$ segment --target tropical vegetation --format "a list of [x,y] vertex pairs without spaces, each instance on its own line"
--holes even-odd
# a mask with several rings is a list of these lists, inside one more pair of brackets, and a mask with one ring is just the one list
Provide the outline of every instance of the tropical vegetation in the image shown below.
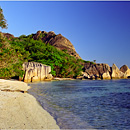
[[[48,43],[47,44],[42,41],[41,39],[35,40],[32,38],[33,34],[31,35],[25,36],[27,35],[20,35],[22,36],[16,38],[12,37],[8,38],[2,33],[0,33],[0,78],[17,78],[15,77],[23,76],[24,72],[22,69],[22,64],[25,62],[29,62],[33,61],[48,65],[50,65],[52,70],[51,71],[51,72],[53,76],[62,77],[76,77],[80,75],[83,67],[82,65],[86,62],[81,59],[77,59],[74,57],[69,55],[66,51],[66,50],[63,51],[59,50],[53,46]],[[0,7],[0,27],[2,28],[6,28],[7,26],[6,20],[5,20],[2,9]]]

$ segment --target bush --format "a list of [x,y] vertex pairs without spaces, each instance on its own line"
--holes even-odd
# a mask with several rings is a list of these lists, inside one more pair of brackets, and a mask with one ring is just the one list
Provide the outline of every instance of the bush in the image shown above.
[[11,46],[9,42],[5,37],[1,35],[0,37],[0,41],[3,41],[0,44],[0,77],[3,78],[10,78],[14,76],[24,75],[23,74],[22,67],[23,61],[24,63],[23,56],[20,52],[19,52],[14,49],[16,49],[15,46]]

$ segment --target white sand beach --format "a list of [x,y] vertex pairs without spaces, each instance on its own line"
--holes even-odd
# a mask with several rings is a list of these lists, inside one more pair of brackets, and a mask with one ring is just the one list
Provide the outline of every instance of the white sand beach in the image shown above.
[[48,112],[43,109],[33,96],[25,92],[30,88],[26,83],[18,81],[13,81],[0,79],[0,129],[59,129],[59,127],[54,119]]

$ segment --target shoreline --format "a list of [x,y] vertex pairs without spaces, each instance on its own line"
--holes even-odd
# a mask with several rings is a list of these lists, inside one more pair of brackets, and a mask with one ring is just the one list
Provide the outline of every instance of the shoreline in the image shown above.
[[53,117],[45,110],[42,107],[36,99],[31,95],[27,93],[27,90],[31,88],[26,84],[26,83],[18,81],[14,81],[8,80],[0,79],[0,129],[60,129]]

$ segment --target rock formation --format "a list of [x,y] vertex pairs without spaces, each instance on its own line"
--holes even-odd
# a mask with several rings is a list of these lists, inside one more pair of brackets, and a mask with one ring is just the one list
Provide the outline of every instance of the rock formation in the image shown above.
[[71,55],[79,59],[80,58],[81,60],[81,58],[77,53],[72,43],[66,38],[60,34],[56,35],[53,31],[47,32],[43,31],[39,31],[35,34],[33,34],[33,39],[36,40],[41,39],[43,42],[48,43],[57,48],[58,49],[67,51],[69,55]]
[[17,92],[19,92],[26,93],[29,88],[30,90],[30,88],[27,84],[23,82],[15,81],[8,80],[0,79],[0,90],[3,91]]
[[111,79],[111,76],[109,71],[106,72],[102,74],[102,79]]
[[124,73],[124,77],[126,78],[130,77],[130,70],[128,66],[127,65],[123,65],[120,69],[120,71]]
[[90,62],[91,63],[85,63],[84,66],[84,72],[82,74],[82,78],[89,79],[114,79],[129,78],[130,76],[130,68],[129,70],[128,66],[124,65],[120,68],[120,71],[118,68],[114,63],[111,68],[108,64],[98,64],[94,63],[94,64]]
[[33,82],[47,80],[52,80],[52,75],[50,74],[51,70],[51,67],[46,65],[40,64],[42,63],[32,62],[25,62],[23,65],[23,69],[25,72],[24,76],[23,77],[23,81],[26,82]]
[[93,78],[99,79],[97,78],[106,79],[111,79],[110,72],[111,74],[111,70],[109,65],[107,64],[95,64],[97,63],[94,64],[90,63],[86,63],[84,64],[84,68],[85,72],[89,75],[84,77]]
[[123,65],[120,69],[120,71],[122,71],[124,73],[129,69],[127,65]]
[[112,66],[112,76],[111,74],[112,79],[115,79],[124,78],[124,73],[120,71],[116,65],[114,63]]
[[[77,59],[81,59],[81,58],[77,53],[72,43],[66,38],[60,34],[56,35],[53,31],[48,32],[44,31],[37,31],[37,32],[36,34],[32,34],[32,38],[35,40],[39,40],[40,39],[47,44],[48,43],[57,48],[58,49],[65,51],[70,55],[76,57]],[[6,33],[1,33],[9,40],[10,40],[14,38],[17,38],[12,35],[13,34]]]

